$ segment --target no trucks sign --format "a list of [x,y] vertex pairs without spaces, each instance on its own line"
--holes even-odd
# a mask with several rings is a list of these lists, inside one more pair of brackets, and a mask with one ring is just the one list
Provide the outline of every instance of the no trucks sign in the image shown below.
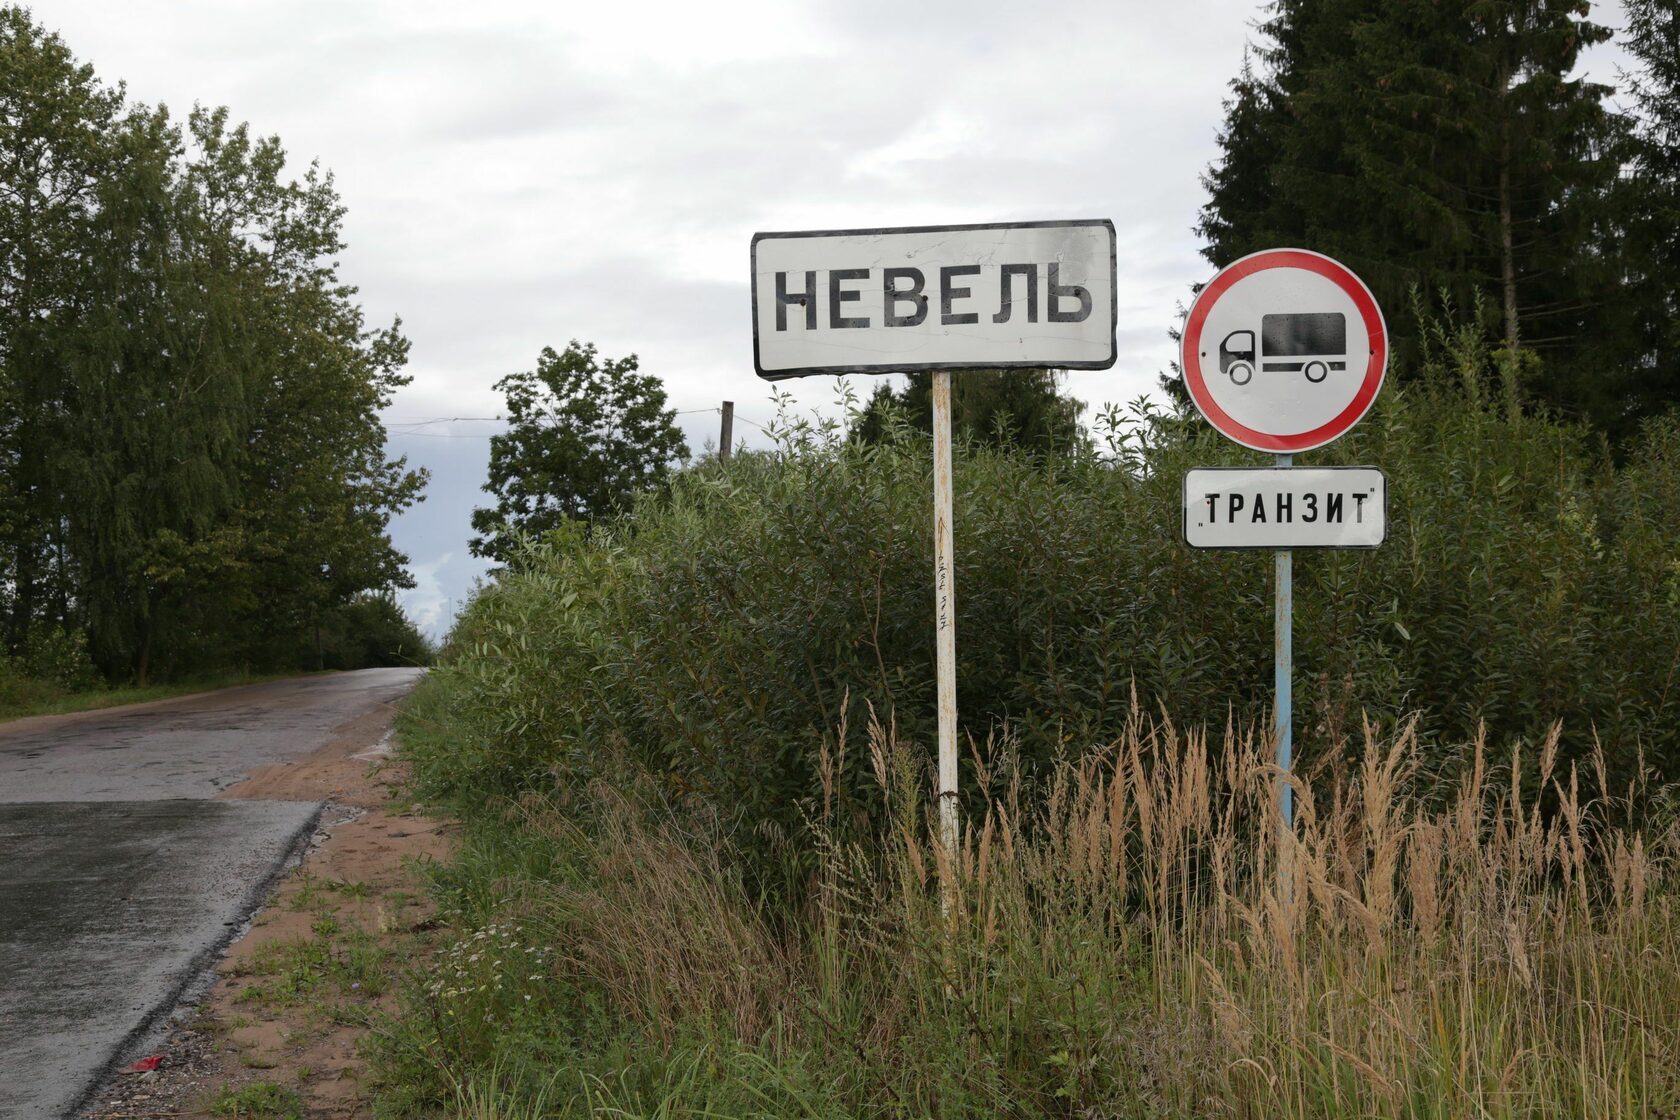
[[1386,537],[1386,480],[1376,468],[1302,468],[1293,466],[1293,454],[1323,446],[1349,431],[1369,410],[1381,387],[1386,368],[1387,340],[1384,319],[1367,286],[1344,265],[1322,254],[1292,248],[1257,252],[1221,270],[1199,293],[1186,320],[1180,350],[1185,386],[1196,407],[1217,430],[1240,445],[1278,454],[1277,466],[1227,471],[1200,469],[1187,472],[1184,484],[1184,537],[1195,548],[1377,548]]
[[1216,429],[1237,443],[1262,451],[1291,454],[1323,446],[1346,433],[1367,412],[1381,388],[1387,360],[1386,327],[1380,310],[1366,285],[1344,265],[1321,254],[1299,249],[1278,249],[1252,254],[1225,268],[1199,293],[1186,320],[1181,351],[1184,382],[1191,400]]

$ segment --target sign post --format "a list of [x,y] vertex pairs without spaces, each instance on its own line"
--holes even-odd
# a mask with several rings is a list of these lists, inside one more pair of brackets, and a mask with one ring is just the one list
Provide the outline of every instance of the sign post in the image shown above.
[[[1246,256],[1219,272],[1199,293],[1187,317],[1181,353],[1185,386],[1196,407],[1217,430],[1240,445],[1276,455],[1273,470],[1192,470],[1185,478],[1184,535],[1191,547],[1274,549],[1274,724],[1280,840],[1293,836],[1292,747],[1292,559],[1296,548],[1375,548],[1386,536],[1386,480],[1375,468],[1295,468],[1294,454],[1321,447],[1345,434],[1371,407],[1384,379],[1387,355],[1386,325],[1372,294],[1360,279],[1338,261],[1303,249],[1274,249]],[[1287,893],[1286,867],[1280,862],[1280,888]]]
[[[958,839],[958,762],[956,724],[953,510],[951,443],[952,432],[951,372],[939,369],[932,374],[932,408],[934,473],[934,550],[935,572],[938,775],[938,800],[941,840],[955,865]],[[942,903],[949,907],[948,897]]]
[[[755,371],[767,380],[826,373],[932,371],[934,478],[933,554],[938,722],[938,798],[941,842],[957,867],[959,845],[954,556],[951,444],[952,371],[967,368],[1107,369],[1116,362],[1116,237],[1111,221],[1089,220],[754,234],[751,249]],[[948,909],[954,885],[946,882],[941,900]]]
[[[1284,548],[1275,552],[1274,651],[1274,710],[1277,763],[1279,768],[1278,795],[1281,829],[1290,834],[1293,830],[1293,791],[1285,776],[1292,770],[1292,668],[1293,664],[1292,631],[1293,596],[1292,575],[1292,549]],[[1280,453],[1276,459],[1278,468],[1292,468],[1293,455]]]

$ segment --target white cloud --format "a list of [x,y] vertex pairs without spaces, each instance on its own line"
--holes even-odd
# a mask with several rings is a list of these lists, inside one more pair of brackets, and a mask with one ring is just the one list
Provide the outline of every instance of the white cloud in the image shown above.
[[[1174,350],[1167,333],[1190,286],[1208,273],[1192,233],[1227,89],[1262,6],[1254,0],[1029,4],[1019,0],[679,3],[609,4],[424,0],[55,0],[35,12],[108,82],[127,80],[132,97],[149,102],[224,104],[261,134],[278,133],[300,165],[317,156],[334,174],[348,211],[343,269],[375,324],[401,313],[412,341],[412,383],[390,411],[400,418],[497,414],[496,379],[576,336],[614,356],[636,351],[684,411],[735,399],[743,417],[769,419],[769,387],[752,376],[746,256],[752,232],[1053,218],[1113,218],[1119,237],[1120,362],[1112,372],[1078,374],[1069,388],[1095,405],[1148,392]],[[484,424],[398,441],[399,449],[436,468],[431,499],[396,521],[395,535],[436,587],[409,593],[417,611],[462,598],[479,566],[466,561],[467,517],[483,474]],[[783,385],[801,406],[832,407],[831,379]],[[697,448],[710,418],[684,417]],[[736,432],[757,444],[763,434],[745,423]]]
[[435,637],[447,629],[449,618],[448,603],[449,597],[438,579],[439,571],[451,561],[453,553],[446,553],[427,563],[410,563],[409,568],[417,586],[399,591],[398,600],[407,617],[423,631]]

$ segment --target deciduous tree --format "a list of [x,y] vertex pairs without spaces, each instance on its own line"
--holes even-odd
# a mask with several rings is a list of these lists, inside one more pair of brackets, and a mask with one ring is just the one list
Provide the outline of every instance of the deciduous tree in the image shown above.
[[490,438],[489,478],[483,489],[497,498],[495,506],[474,510],[472,552],[507,563],[519,534],[540,534],[567,520],[588,522],[626,512],[637,495],[665,485],[674,464],[688,456],[686,443],[667,404],[663,383],[657,376],[641,373],[635,354],[619,359],[600,358],[594,345],[573,340],[562,353],[545,346],[534,370],[509,374],[496,384],[506,399],[508,431]]
[[130,106],[19,7],[0,7],[0,331],[0,588],[11,650],[43,628],[86,632],[88,650],[111,677],[239,663],[300,665],[304,635],[363,595],[409,582],[385,529],[392,514],[417,500],[425,476],[386,456],[378,412],[402,383],[407,344],[397,327],[370,331],[335,263],[344,211],[328,176],[311,166],[301,180],[290,178],[278,138],[254,138],[222,110],[195,110],[181,127],[162,107]]

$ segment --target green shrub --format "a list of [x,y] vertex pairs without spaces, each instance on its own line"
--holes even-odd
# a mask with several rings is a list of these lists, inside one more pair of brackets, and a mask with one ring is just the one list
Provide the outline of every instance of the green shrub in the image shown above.
[[15,659],[0,656],[0,713],[12,714],[28,712],[52,703],[65,695],[65,690],[52,682],[28,675]]
[[30,624],[22,646],[15,658],[16,667],[23,675],[45,683],[64,692],[84,691],[98,687],[102,681],[88,653],[86,632],[78,629],[69,629],[38,620]]
[[15,655],[0,654],[0,712],[21,713],[46,706],[72,693],[91,691],[103,684],[87,652],[85,633],[37,621],[28,628],[20,648]]
[[[740,816],[767,841],[795,833],[822,745],[842,721],[861,722],[869,705],[910,741],[932,744],[934,725],[929,446],[911,434],[875,448],[846,443],[837,426],[783,425],[777,449],[691,470],[624,522],[591,533],[565,528],[535,542],[470,604],[452,637],[444,669],[476,734],[470,750],[418,751],[420,781],[433,794],[468,796],[583,784],[624,761],[659,777],[667,797],[700,799]],[[1620,470],[1587,428],[1522,412],[1485,347],[1442,333],[1415,384],[1389,388],[1356,431],[1308,462],[1377,464],[1390,478],[1390,538],[1378,551],[1298,553],[1295,559],[1297,739],[1305,771],[1361,737],[1362,718],[1418,712],[1424,745],[1441,765],[1484,724],[1494,741],[1539,737],[1561,719],[1566,760],[1602,737],[1613,778],[1629,778],[1644,760],[1672,773],[1680,744],[1680,575],[1671,522],[1680,505],[1680,420],[1652,422]],[[1180,540],[1181,475],[1191,466],[1257,461],[1196,423],[1142,409],[1105,425],[1099,451],[1058,461],[976,447],[960,448],[955,469],[958,698],[964,738],[982,740],[1007,723],[1029,773],[1118,734],[1133,700],[1203,726],[1263,722],[1271,696],[1271,567],[1264,554],[1190,551]]]
[[358,595],[334,611],[329,621],[331,636],[325,644],[324,659],[328,668],[353,669],[372,667],[428,665],[435,653],[429,640],[407,616],[390,591]]

